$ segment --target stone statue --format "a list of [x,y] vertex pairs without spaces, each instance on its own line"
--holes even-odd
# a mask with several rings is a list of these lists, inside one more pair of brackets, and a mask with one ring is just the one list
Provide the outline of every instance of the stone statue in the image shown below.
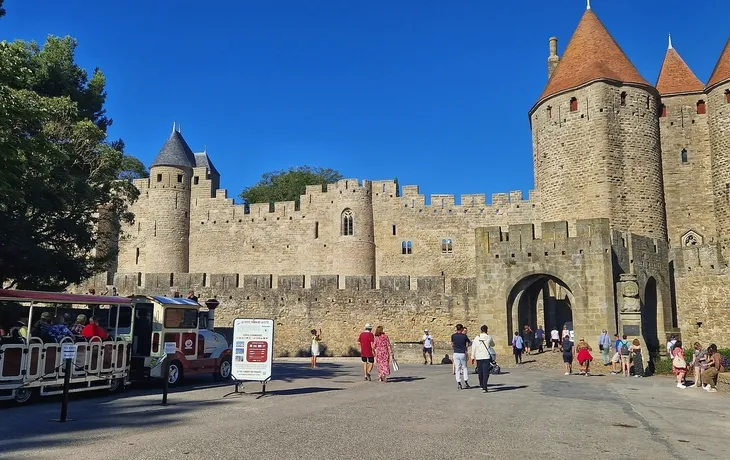
[[639,290],[635,275],[631,275],[621,274],[621,282],[622,290],[621,290],[623,301],[620,312],[624,313],[636,313],[640,311],[640,307]]

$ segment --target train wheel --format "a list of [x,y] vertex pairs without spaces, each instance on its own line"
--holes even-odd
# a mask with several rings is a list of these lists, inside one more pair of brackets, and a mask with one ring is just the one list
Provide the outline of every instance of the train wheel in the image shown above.
[[19,405],[25,404],[32,401],[36,398],[38,394],[36,390],[32,388],[21,388],[16,390],[14,398],[15,403]]
[[231,363],[231,359],[232,358],[228,357],[221,360],[218,371],[216,375],[217,380],[225,381],[230,379],[232,367]]
[[174,386],[178,384],[182,381],[183,377],[183,369],[181,363],[176,360],[171,362],[169,366],[168,377],[168,383],[170,386]]

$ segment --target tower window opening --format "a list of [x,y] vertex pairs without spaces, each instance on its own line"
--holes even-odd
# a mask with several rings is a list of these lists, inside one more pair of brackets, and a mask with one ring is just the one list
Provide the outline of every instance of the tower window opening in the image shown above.
[[730,89],[729,89],[725,91],[725,93],[726,103],[730,104]]
[[346,209],[342,212],[341,219],[341,234],[344,236],[352,236],[354,233],[354,220],[352,211],[350,209]]
[[194,185],[198,185],[199,183],[199,176],[194,176],[194,177],[193,181]]
[[402,254],[404,255],[408,255],[412,254],[412,242],[410,241],[403,241],[402,244]]
[[552,117],[552,108],[551,106],[547,106],[546,110],[548,118],[549,119],[553,118]]
[[453,241],[450,239],[442,239],[442,246],[441,251],[442,249],[442,254],[449,254],[453,252]]
[[314,234],[314,238],[317,239],[319,238],[319,222],[315,222]]
[[178,183],[182,183],[183,181],[183,176],[182,174],[178,174],[177,177],[177,181]]
[[660,117],[662,118],[667,117],[667,107],[663,104],[661,104],[660,107]]
[[140,249],[138,248],[136,248],[135,261],[135,265],[139,265],[140,251]]
[[626,92],[622,92],[620,95],[620,104],[621,106],[625,106],[626,104],[626,96],[627,96]]
[[683,164],[687,164],[688,162],[688,154],[686,149],[682,149],[681,154],[681,163]]
[[578,102],[577,98],[573,97],[570,100],[570,111],[572,112],[576,112],[578,109]]
[[397,233],[397,228],[395,224],[393,225],[392,226],[392,234],[395,236]]
[[699,100],[697,103],[696,108],[697,106],[697,114],[706,114],[706,110],[705,101],[703,100]]
[[162,182],[162,174],[157,174],[157,182]]

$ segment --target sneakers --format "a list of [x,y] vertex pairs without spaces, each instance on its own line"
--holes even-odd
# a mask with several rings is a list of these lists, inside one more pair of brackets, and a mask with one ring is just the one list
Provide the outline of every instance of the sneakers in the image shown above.
[[704,391],[705,390],[709,390],[711,387],[710,388],[709,384],[707,384],[703,386]]
[[483,389],[482,392],[484,393],[488,393],[488,389]]
[[677,388],[683,389],[687,388],[685,386],[680,383],[678,383],[677,386]]
[[571,374],[569,373],[571,372],[565,372],[564,376],[565,374],[566,376]]
[[471,388],[467,381],[466,382],[465,380],[464,385],[466,389],[470,389]]
[[718,391],[714,388],[711,388],[706,391],[712,393],[717,392]]
[[611,375],[615,375],[618,374],[614,371],[611,371],[610,374]]
[[458,390],[462,390],[463,388],[461,382],[458,382],[457,384],[457,388]]

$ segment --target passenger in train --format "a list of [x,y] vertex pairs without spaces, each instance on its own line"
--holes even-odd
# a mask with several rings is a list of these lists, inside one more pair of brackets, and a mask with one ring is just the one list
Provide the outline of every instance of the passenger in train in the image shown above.
[[75,335],[82,335],[82,332],[86,324],[86,315],[82,314],[80,314],[76,317],[76,321],[70,328],[71,332]]
[[15,335],[16,331],[18,336],[26,339],[28,338],[28,330],[27,325],[28,321],[27,317],[17,321],[16,326],[11,329],[11,335]]
[[54,325],[50,327],[49,334],[56,342],[61,342],[62,339],[66,337],[73,338],[73,334],[65,324],[65,319],[63,313],[56,316]]
[[89,324],[84,327],[82,331],[82,334],[85,338],[90,339],[95,336],[97,336],[103,340],[109,339],[109,337],[105,330],[99,325],[98,320],[95,316],[91,316],[89,320]]
[[31,335],[35,337],[39,337],[43,342],[52,342],[55,340],[50,336],[51,320],[51,314],[48,312],[43,312],[40,317],[40,319],[33,324],[31,331]]

